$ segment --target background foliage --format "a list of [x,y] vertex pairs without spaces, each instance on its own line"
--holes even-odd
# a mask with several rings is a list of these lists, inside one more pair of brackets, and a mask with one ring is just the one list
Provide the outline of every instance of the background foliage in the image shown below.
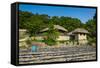
[[20,11],[19,14],[19,28],[22,29],[27,29],[30,35],[30,36],[34,36],[38,34],[39,33],[41,29],[43,29],[47,27],[51,28],[51,29],[52,30],[47,32],[48,38],[49,36],[51,37],[47,40],[49,40],[53,37],[50,36],[54,36],[55,38],[60,34],[56,32],[58,31],[52,29],[51,27],[53,26],[51,25],[57,25],[55,24],[62,26],[68,30],[69,32],[77,28],[84,28],[88,30],[89,32],[88,39],[93,42],[96,42],[96,16],[97,18],[96,13],[93,18],[93,19],[88,20],[86,23],[82,23],[78,18],[67,17],[61,16],[62,17],[57,16],[53,16],[51,17],[45,14],[34,14],[30,12],[22,11]]

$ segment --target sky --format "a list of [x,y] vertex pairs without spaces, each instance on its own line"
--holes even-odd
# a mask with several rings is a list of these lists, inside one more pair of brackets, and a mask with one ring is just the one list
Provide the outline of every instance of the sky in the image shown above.
[[20,4],[19,6],[19,10],[24,11],[33,12],[31,13],[37,14],[35,13],[42,14],[46,14],[50,16],[60,16],[58,17],[62,16],[76,18],[80,19],[82,23],[86,23],[89,19],[92,19],[96,12],[96,9],[94,8],[83,8],[75,7],[71,7],[67,6],[69,7],[55,6],[50,6],[36,5],[24,4]]

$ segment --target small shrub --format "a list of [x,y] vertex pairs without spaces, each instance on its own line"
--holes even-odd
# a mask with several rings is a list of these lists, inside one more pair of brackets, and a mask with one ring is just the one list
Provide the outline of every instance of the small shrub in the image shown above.
[[89,38],[88,40],[88,44],[91,45],[96,44],[96,38]]
[[55,45],[56,43],[56,41],[52,39],[46,39],[42,41],[44,42],[48,45]]

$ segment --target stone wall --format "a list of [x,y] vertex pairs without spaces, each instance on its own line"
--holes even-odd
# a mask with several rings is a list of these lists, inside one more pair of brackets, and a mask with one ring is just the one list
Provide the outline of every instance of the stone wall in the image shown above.
[[64,47],[41,47],[37,49],[37,52],[31,52],[31,50],[24,52],[26,51],[21,52],[20,50],[19,57],[19,64],[35,63],[39,63],[54,62],[61,62],[76,61],[91,60],[96,60],[96,49],[90,46],[83,46],[85,47],[81,46],[83,47],[79,46],[72,47],[68,47],[62,46]]

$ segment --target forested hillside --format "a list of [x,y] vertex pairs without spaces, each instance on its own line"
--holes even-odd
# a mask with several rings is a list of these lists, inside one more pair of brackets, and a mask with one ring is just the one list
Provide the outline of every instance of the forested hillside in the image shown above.
[[41,29],[45,28],[50,26],[51,24],[56,25],[56,24],[62,26],[68,30],[68,32],[72,31],[77,28],[84,28],[88,30],[89,31],[89,35],[88,36],[90,41],[92,42],[96,42],[96,16],[97,18],[96,13],[93,18],[93,19],[88,20],[86,23],[80,22],[82,21],[77,18],[68,17],[60,16],[62,17],[56,16],[52,16],[52,17],[48,15],[44,14],[37,14],[39,13],[35,14],[34,14],[30,12],[23,11],[19,11],[19,28],[22,29],[27,29],[29,31],[30,35],[34,35],[38,34],[38,31],[39,33]]

